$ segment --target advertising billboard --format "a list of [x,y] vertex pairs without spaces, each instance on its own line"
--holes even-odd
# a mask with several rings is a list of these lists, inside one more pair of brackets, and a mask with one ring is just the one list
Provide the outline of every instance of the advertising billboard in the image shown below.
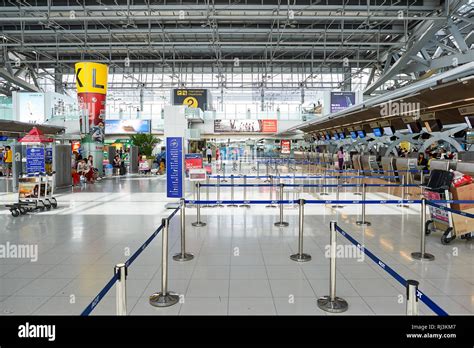
[[275,133],[278,131],[277,126],[277,120],[270,119],[266,120],[214,120],[214,132],[217,133]]
[[343,110],[351,106],[355,105],[355,92],[331,92],[330,99],[330,112],[333,113]]
[[17,96],[18,103],[19,121],[23,122],[38,123],[43,123],[45,120],[45,98],[43,93],[39,93],[19,92]]
[[173,105],[185,105],[192,108],[201,108],[203,111],[207,110],[207,102],[208,104],[207,95],[207,89],[173,89]]
[[150,133],[151,129],[151,120],[142,120],[137,119],[133,120],[105,120],[105,134],[129,134],[146,133]]
[[284,154],[290,154],[291,152],[291,141],[289,140],[281,140],[281,153]]

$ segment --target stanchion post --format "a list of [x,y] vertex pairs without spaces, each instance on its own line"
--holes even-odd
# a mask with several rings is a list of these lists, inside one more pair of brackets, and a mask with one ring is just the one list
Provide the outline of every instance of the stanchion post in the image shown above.
[[[192,223],[192,226],[199,227],[207,226],[206,225],[206,223],[202,222],[201,219],[201,204],[199,203],[196,203],[197,215],[197,221]],[[198,182],[196,183],[197,191],[197,201],[199,202],[200,200],[200,182]]]
[[[210,180],[208,175],[206,175],[206,200],[208,201],[210,200],[209,195],[209,188]],[[211,204],[207,203],[206,204],[202,206],[205,207],[210,207],[210,205]]]
[[175,294],[171,294],[168,290],[168,242],[169,222],[170,221],[166,218],[162,220],[163,229],[162,232],[162,275],[161,284],[162,288],[160,292],[152,294],[149,299],[149,303],[153,306],[158,307],[167,307],[176,304],[179,300],[179,296]]
[[221,202],[220,187],[220,183],[219,176],[218,176],[216,192],[216,207],[224,207],[224,205],[219,202]]
[[127,315],[127,305],[126,284],[126,280],[128,271],[126,266],[124,263],[120,263],[115,266],[114,271],[117,276],[118,280],[116,287],[116,314],[121,316],[123,315]]
[[285,227],[289,226],[289,223],[284,221],[283,220],[283,205],[282,201],[284,200],[284,185],[285,184],[281,183],[279,185],[279,202],[280,200],[279,207],[279,221],[274,223],[274,226],[281,227]]
[[402,202],[396,206],[406,208],[410,207],[404,203],[405,199],[405,180],[405,175],[402,174],[402,178],[401,187],[402,185],[401,198]]
[[222,177],[221,182],[227,182],[226,177],[226,167],[224,162],[223,164],[223,179]]
[[416,316],[419,314],[418,307],[418,299],[417,294],[419,283],[418,281],[414,280],[407,280],[406,289],[406,298],[407,296],[406,303],[407,304],[406,311],[406,315],[409,316]]
[[259,168],[260,162],[257,158],[257,180],[260,180],[260,170]]
[[336,221],[331,221],[330,224],[330,277],[329,281],[330,285],[329,290],[329,295],[322,297],[317,300],[317,304],[319,308],[325,311],[332,313],[339,313],[347,311],[348,307],[348,303],[343,299],[336,296],[336,272],[337,240]]
[[266,164],[266,180],[265,178],[264,182],[270,182],[269,169],[269,162],[267,159]]
[[180,262],[192,260],[194,257],[194,255],[190,253],[186,253],[185,248],[185,227],[186,221],[185,216],[186,204],[184,199],[182,198],[180,201],[180,228],[181,248],[181,252],[174,255],[173,258],[176,261],[182,261]]
[[320,195],[329,195],[329,193],[327,191],[327,168],[324,168],[323,175],[323,189]]
[[234,203],[233,204],[234,198],[234,176],[235,175],[231,174],[231,201],[233,202],[227,205],[229,207],[237,207],[238,205]]
[[362,181],[361,172],[359,168],[357,171],[356,189],[356,193],[355,191],[354,195],[362,195],[362,194],[359,190],[362,184]]
[[270,188],[269,186],[270,198],[269,196],[270,203],[267,205],[265,206],[268,208],[272,208],[277,207],[272,203],[273,201],[273,191],[274,185],[273,176],[270,175],[269,177],[270,181]]
[[311,260],[311,256],[310,255],[303,252],[303,247],[304,225],[304,210],[305,200],[300,198],[299,203],[299,220],[298,243],[298,252],[295,254],[290,255],[290,259],[294,261],[301,262],[306,262]]
[[[336,194],[336,201],[339,201],[340,199],[340,185],[341,187],[340,179],[340,175],[337,176]],[[333,208],[343,208],[344,206],[340,204],[338,202],[331,206]]]
[[363,225],[370,226],[371,224],[370,222],[366,221],[366,186],[367,188],[366,183],[363,183],[362,186],[362,197],[361,210],[362,208],[361,216],[361,220],[357,221],[356,222],[357,225]]
[[247,175],[244,175],[243,178],[244,185],[243,188],[243,199],[244,203],[240,205],[240,207],[249,208],[250,208],[250,206],[247,202]]
[[426,199],[422,197],[421,202],[421,212],[420,216],[421,222],[420,220],[421,226],[421,239],[420,252],[415,252],[411,253],[412,258],[417,260],[421,260],[432,261],[435,259],[435,256],[429,253],[425,252],[426,245],[425,241],[426,237]]

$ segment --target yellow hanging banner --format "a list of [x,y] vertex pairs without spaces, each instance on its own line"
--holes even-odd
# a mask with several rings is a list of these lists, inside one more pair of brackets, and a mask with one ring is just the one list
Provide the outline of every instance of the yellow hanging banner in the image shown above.
[[106,94],[107,90],[108,66],[104,64],[99,63],[87,62],[79,62],[75,64],[75,73],[76,81],[77,93],[91,93]]

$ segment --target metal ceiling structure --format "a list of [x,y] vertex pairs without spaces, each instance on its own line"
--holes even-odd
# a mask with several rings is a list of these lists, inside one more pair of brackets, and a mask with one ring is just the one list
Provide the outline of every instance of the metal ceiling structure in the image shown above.
[[61,75],[71,73],[74,62],[88,60],[108,63],[114,72],[148,71],[173,74],[200,72],[215,73],[225,87],[224,74],[253,73],[263,75],[261,89],[276,72],[304,71],[308,75],[299,82],[303,89],[313,74],[328,72],[344,73],[344,80],[338,88],[349,89],[353,74],[370,71],[370,79],[365,94],[376,94],[389,87],[397,88],[408,84],[424,76],[446,70],[473,60],[473,0],[289,0],[142,0],[2,0],[0,15],[0,92],[6,93],[16,88],[38,91],[38,75],[55,79],[60,90],[62,81]]

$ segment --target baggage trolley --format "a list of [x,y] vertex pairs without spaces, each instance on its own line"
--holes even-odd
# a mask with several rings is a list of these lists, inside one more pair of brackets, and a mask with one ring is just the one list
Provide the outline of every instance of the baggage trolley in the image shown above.
[[52,172],[42,173],[41,180],[42,181],[40,193],[40,199],[43,203],[47,210],[51,208],[57,209],[57,201],[54,195],[54,181],[56,172]]
[[[452,213],[430,205],[429,206],[430,219],[425,222],[425,232],[427,236],[433,232],[442,232],[441,243],[444,245],[448,244],[456,238],[456,229],[466,229],[470,224],[465,220],[454,218]],[[424,198],[428,200],[451,200],[451,194],[449,190],[453,176],[451,172],[439,170],[432,170],[424,191]],[[460,235],[462,239],[472,239],[472,232],[471,232]],[[439,203],[439,205],[451,208],[451,203]]]
[[18,188],[18,202],[11,204],[7,204],[6,206],[10,211],[13,217],[17,217],[33,211],[40,210],[44,210],[45,208],[44,204],[40,198],[40,194],[41,178],[40,173],[34,173],[36,174],[24,175],[20,174]]

